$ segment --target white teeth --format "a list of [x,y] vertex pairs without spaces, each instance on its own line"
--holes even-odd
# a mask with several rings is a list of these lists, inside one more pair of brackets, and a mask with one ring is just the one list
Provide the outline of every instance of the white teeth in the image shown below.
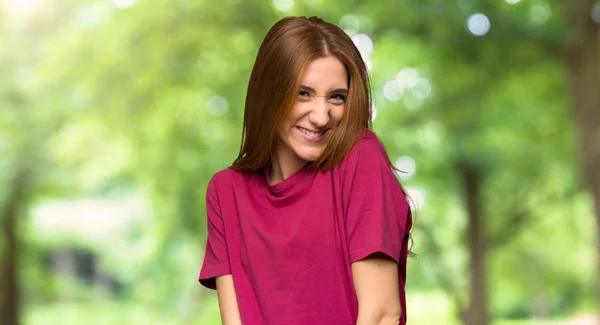
[[310,137],[315,138],[316,138],[322,135],[322,132],[315,132],[309,131],[305,129],[301,128],[298,128],[302,133]]

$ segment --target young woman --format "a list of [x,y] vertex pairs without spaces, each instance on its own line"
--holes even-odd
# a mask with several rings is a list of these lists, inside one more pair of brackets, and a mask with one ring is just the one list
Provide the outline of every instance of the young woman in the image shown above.
[[389,159],[380,141],[370,129],[371,103],[367,69],[351,39],[339,28],[316,17],[287,17],[276,23],[267,34],[259,50],[250,79],[245,107],[242,145],[239,155],[232,166],[215,174],[209,183],[207,193],[208,237],[205,256],[199,278],[201,284],[217,291],[222,320],[225,325],[312,324],[341,325],[406,324],[405,285],[409,233],[412,223],[411,212],[403,191],[395,176]]

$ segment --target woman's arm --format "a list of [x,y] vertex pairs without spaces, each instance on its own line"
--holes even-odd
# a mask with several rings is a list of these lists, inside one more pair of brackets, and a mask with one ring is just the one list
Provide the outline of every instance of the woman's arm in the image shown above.
[[366,258],[355,262],[351,264],[353,279],[359,307],[357,325],[395,325],[399,324],[401,316],[401,307],[399,295],[398,265],[390,258],[383,254],[374,254]]
[[232,277],[230,274],[216,277],[216,286],[219,306],[222,322],[223,325],[241,325],[241,319]]

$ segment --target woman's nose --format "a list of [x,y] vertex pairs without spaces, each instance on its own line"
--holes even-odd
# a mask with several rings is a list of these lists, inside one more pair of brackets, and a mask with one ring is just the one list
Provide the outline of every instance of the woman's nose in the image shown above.
[[329,102],[325,99],[315,98],[314,100],[315,104],[313,109],[309,117],[311,123],[317,127],[322,127],[326,126],[330,119],[329,114]]

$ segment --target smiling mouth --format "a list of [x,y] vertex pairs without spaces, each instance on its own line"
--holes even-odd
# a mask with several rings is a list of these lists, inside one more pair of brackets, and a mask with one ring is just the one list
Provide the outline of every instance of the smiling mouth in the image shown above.
[[301,127],[297,127],[298,130],[302,133],[309,137],[314,138],[318,138],[322,136],[325,132],[327,130],[323,130],[319,132],[316,132],[305,129]]

